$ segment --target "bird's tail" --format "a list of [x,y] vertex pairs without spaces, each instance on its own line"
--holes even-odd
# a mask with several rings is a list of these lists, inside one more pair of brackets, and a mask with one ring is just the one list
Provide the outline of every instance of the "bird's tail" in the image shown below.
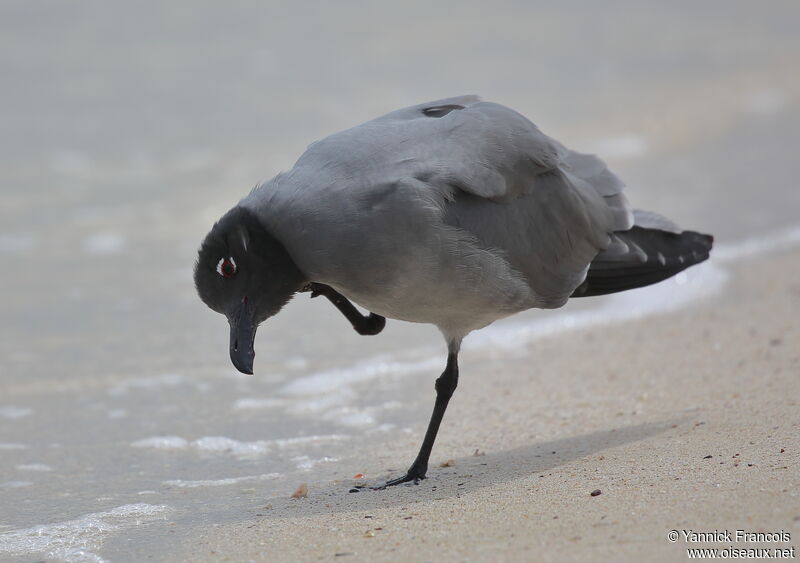
[[635,211],[635,225],[630,230],[613,233],[609,248],[599,253],[591,263],[585,281],[573,292],[572,297],[586,297],[614,293],[657,283],[707,259],[713,244],[713,236],[691,231],[683,231],[667,219],[653,213]]

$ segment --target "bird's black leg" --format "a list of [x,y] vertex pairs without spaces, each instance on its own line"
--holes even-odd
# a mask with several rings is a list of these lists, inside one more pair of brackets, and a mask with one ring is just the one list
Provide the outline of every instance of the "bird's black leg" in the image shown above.
[[313,298],[323,294],[349,320],[355,330],[362,335],[375,335],[381,332],[385,325],[386,321],[384,317],[373,313],[366,316],[361,314],[351,302],[345,297],[328,285],[311,282],[304,289],[311,292],[311,297]]
[[425,478],[429,460],[439,427],[451,397],[457,386],[459,373],[457,359],[458,351],[451,350],[448,355],[447,365],[444,371],[436,381],[435,387],[437,394],[434,409],[421,447],[417,457],[408,470],[405,476],[388,481],[385,485],[376,488],[380,489],[412,481],[416,482]]

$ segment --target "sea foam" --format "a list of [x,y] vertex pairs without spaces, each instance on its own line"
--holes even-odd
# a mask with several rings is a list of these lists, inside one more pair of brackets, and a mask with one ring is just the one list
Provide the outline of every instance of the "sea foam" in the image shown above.
[[97,552],[102,546],[108,535],[126,528],[131,528],[156,519],[162,519],[171,511],[170,507],[163,505],[152,505],[139,503],[121,506],[105,512],[92,513],[76,519],[63,522],[36,526],[29,528],[0,533],[0,554],[21,556],[38,554],[70,563],[104,563],[104,560]]
[[262,481],[276,479],[282,475],[278,473],[270,473],[260,475],[218,479],[214,480],[168,480],[163,482],[164,485],[180,488],[192,488],[207,487],[224,486],[251,481]]
[[8,406],[0,407],[0,417],[11,419],[17,419],[29,416],[33,413],[33,409],[26,407]]

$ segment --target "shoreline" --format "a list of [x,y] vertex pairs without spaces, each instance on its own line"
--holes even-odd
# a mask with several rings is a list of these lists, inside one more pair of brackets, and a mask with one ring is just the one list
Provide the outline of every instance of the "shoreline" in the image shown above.
[[[800,249],[794,248],[731,266],[731,278],[721,293],[680,311],[607,326],[596,326],[546,337],[524,344],[524,353],[471,355],[443,424],[426,481],[385,491],[347,492],[357,481],[310,483],[306,499],[273,498],[256,501],[238,523],[221,525],[184,538],[176,556],[191,560],[397,560],[579,560],[612,558],[616,560],[684,560],[687,547],[727,547],[723,544],[670,543],[665,535],[672,530],[740,529],[769,532],[787,530],[793,541],[764,547],[789,547],[800,543],[800,333],[795,320],[800,314]],[[388,437],[382,447],[366,448],[346,462],[371,485],[400,472],[415,454],[425,421],[417,421],[413,434]]]

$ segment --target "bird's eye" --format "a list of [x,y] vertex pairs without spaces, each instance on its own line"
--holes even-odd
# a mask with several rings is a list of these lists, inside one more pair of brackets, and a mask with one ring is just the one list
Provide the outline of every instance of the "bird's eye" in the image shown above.
[[230,258],[221,258],[217,264],[216,269],[218,274],[225,278],[232,278],[236,273],[237,269],[236,264],[233,258],[229,257]]

